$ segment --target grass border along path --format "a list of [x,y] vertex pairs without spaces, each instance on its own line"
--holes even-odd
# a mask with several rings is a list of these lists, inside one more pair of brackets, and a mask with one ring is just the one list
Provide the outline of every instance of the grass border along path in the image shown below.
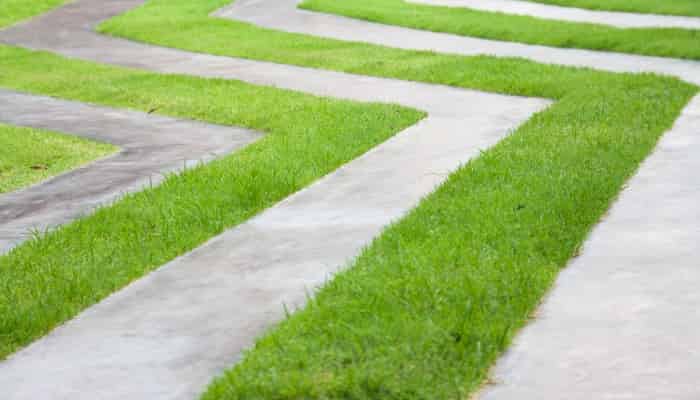
[[29,18],[47,11],[60,5],[67,2],[69,0],[33,0],[29,1],[25,0],[3,0],[0,3],[0,28],[6,27],[24,19]]
[[304,9],[335,14],[380,23],[481,38],[566,48],[586,49],[655,56],[700,60],[700,30],[669,28],[620,28],[595,24],[552,20],[458,7],[437,6],[409,3],[399,0],[355,0],[351,2],[334,0],[306,0],[299,6]]
[[629,12],[668,15],[700,17],[700,2],[693,0],[670,0],[666,1],[648,0],[527,0],[529,1],[568,7],[573,7],[597,10]]
[[147,110],[178,117],[188,117],[220,124],[242,126],[266,132],[267,136],[229,156],[169,178],[160,186],[128,196],[110,207],[19,246],[0,258],[0,358],[4,357],[138,277],[198,245],[227,228],[239,223],[377,145],[397,132],[421,119],[421,112],[394,105],[361,103],[328,99],[290,91],[252,85],[241,82],[149,73],[67,59],[46,53],[0,46],[0,86],[98,104]]
[[152,0],[144,6],[103,24],[102,31],[142,41],[195,51],[499,92],[556,99],[557,103],[531,119],[516,132],[452,175],[450,179],[408,216],[385,231],[349,268],[323,287],[307,307],[272,329],[241,361],[210,387],[204,399],[377,398],[463,398],[481,382],[490,366],[527,319],[561,267],[565,265],[623,185],[698,88],[675,79],[648,75],[619,74],[539,64],[519,59],[441,55],[273,31],[238,22],[207,17],[209,13],[226,4],[229,0]]
[[0,124],[0,194],[18,189],[40,181],[112,153],[118,149],[113,145],[49,131]]

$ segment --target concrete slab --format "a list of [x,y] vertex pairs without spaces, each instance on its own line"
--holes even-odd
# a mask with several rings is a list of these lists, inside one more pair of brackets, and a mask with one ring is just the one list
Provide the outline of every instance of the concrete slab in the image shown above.
[[700,29],[700,17],[689,17],[647,14],[593,10],[544,4],[529,1],[511,0],[407,0],[412,3],[431,5],[435,6],[462,7],[478,10],[530,16],[539,18],[563,21],[589,23],[613,26],[623,28],[669,28]]
[[24,94],[0,89],[0,121],[14,125],[54,130],[117,145],[122,149],[113,156],[99,160],[25,189],[0,195],[0,254],[27,238],[32,229],[45,230],[67,222],[91,212],[94,208],[114,200],[125,193],[138,190],[147,185],[160,183],[166,173],[181,169],[187,165],[207,161],[242,147],[257,139],[261,134],[248,130],[176,119],[138,112],[100,107],[46,97]]

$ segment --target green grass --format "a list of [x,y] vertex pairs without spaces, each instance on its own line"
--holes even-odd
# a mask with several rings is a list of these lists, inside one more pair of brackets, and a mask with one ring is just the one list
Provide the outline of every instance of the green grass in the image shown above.
[[520,95],[547,97],[558,101],[546,111],[539,113],[509,137],[459,170],[435,193],[426,198],[410,215],[388,229],[344,272],[325,285],[305,309],[293,314],[257,342],[244,359],[211,385],[204,399],[399,399],[463,399],[482,381],[490,366],[530,315],[560,269],[576,253],[592,226],[598,221],[625,182],[698,88],[671,78],[648,75],[619,74],[539,64],[519,59],[444,55],[318,38],[258,28],[247,24],[207,17],[208,12],[226,4],[227,0],[155,0],[101,26],[103,31],[147,42],[203,52]]
[[9,126],[0,124],[0,193],[8,192],[40,181],[114,152],[118,149],[111,145],[87,140],[80,138],[42,130]]
[[163,114],[255,129],[268,133],[265,137],[234,154],[206,165],[169,178],[160,186],[132,195],[88,217],[21,245],[0,259],[0,358],[8,355],[117,289],[228,228],[241,222],[368,150],[424,116],[421,112],[393,105],[360,103],[321,98],[300,93],[230,81],[148,73],[61,58],[50,54],[0,46],[0,86],[88,102],[144,110],[156,109]]
[[662,14],[684,16],[691,16],[700,17],[700,1],[696,0],[668,0],[664,1],[654,0],[528,0],[536,2],[563,6],[584,8],[596,10],[602,10],[643,13]]
[[8,26],[22,20],[39,14],[47,11],[68,1],[69,0],[0,0],[0,28]]
[[674,28],[619,28],[602,25],[551,20],[463,8],[424,5],[408,3],[401,0],[356,0],[350,1],[328,0],[305,0],[300,7],[305,9],[330,13],[381,23],[482,38],[556,47],[587,49],[666,57],[700,60],[700,30],[690,30]]

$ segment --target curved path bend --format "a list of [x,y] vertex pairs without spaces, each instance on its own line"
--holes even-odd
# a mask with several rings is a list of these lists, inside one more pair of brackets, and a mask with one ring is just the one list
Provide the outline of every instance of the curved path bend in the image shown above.
[[700,18],[636,13],[589,10],[580,8],[551,5],[519,0],[407,0],[412,3],[452,7],[461,7],[479,10],[529,16],[553,20],[588,23],[607,25],[623,28],[669,28],[700,29]]
[[368,22],[341,16],[308,11],[295,8],[301,0],[236,0],[234,3],[215,12],[214,16],[233,19],[272,29],[352,41],[364,42],[404,49],[423,50],[464,55],[490,55],[502,57],[520,57],[543,63],[585,67],[617,72],[650,72],[675,76],[692,83],[700,84],[700,61],[685,60],[576,49],[559,48],[475,38]]
[[400,217],[446,178],[448,173],[497,142],[533,114],[550,104],[548,100],[506,96],[440,86],[360,76],[166,49],[98,35],[91,31],[96,23],[143,3],[139,0],[78,0],[43,16],[0,32],[0,41],[89,60],[154,70],[241,80],[352,100],[393,102],[427,111],[428,117],[242,225],[232,229],[121,290],[0,363],[0,398],[5,399],[192,399],[203,390],[212,377],[231,364],[267,326],[282,318],[282,303],[292,306],[303,304],[308,289],[316,287],[356,255],[387,224]]
[[96,161],[22,190],[0,195],[0,255],[26,238],[33,229],[45,230],[70,221],[124,194],[161,181],[166,173],[174,171],[190,164],[206,161],[244,146],[258,138],[260,134],[247,130],[176,119],[132,111],[120,110],[40,96],[29,95],[0,89],[0,121],[14,125],[54,130],[116,145],[121,148],[117,154]]

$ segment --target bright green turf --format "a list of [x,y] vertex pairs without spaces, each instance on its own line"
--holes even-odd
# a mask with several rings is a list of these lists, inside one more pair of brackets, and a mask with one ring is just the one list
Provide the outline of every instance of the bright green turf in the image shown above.
[[0,359],[26,344],[127,283],[289,195],[380,143],[400,130],[422,118],[423,113],[398,106],[333,100],[294,92],[230,81],[148,73],[60,58],[54,55],[0,46],[0,86],[94,103],[145,110],[157,109],[159,113],[251,128],[266,132],[266,136],[248,147],[225,158],[168,179],[160,186],[128,197],[114,205],[38,239],[21,245],[0,259]]
[[228,0],[151,0],[147,5],[103,25],[102,30],[135,39],[189,50],[508,93],[557,99],[556,103],[521,127],[515,133],[454,174],[437,193],[428,197],[411,215],[386,231],[349,270],[330,282],[304,311],[296,313],[264,337],[239,363],[211,386],[204,399],[256,399],[395,398],[418,399],[465,398],[482,380],[491,364],[526,320],[560,268],[571,258],[622,186],[698,88],[673,79],[644,75],[618,74],[537,64],[526,60],[442,55],[324,39],[257,28],[251,25],[206,17],[209,12],[225,4]]
[[80,138],[42,130],[9,126],[0,124],[0,193],[11,191],[40,181],[55,175],[116,151],[116,147],[108,144],[94,142]]
[[16,23],[18,21],[34,16],[49,10],[68,1],[69,0],[0,0],[0,28]]
[[413,28],[484,38],[558,47],[587,49],[700,60],[700,30],[693,30],[662,28],[619,28],[602,25],[559,21],[462,8],[455,8],[407,3],[401,0],[355,0],[351,1],[331,0],[306,0],[300,6],[306,9],[337,14],[370,21]]
[[596,10],[602,10],[643,13],[662,14],[700,17],[700,1],[696,0],[528,0],[535,2],[564,6],[584,8]]

